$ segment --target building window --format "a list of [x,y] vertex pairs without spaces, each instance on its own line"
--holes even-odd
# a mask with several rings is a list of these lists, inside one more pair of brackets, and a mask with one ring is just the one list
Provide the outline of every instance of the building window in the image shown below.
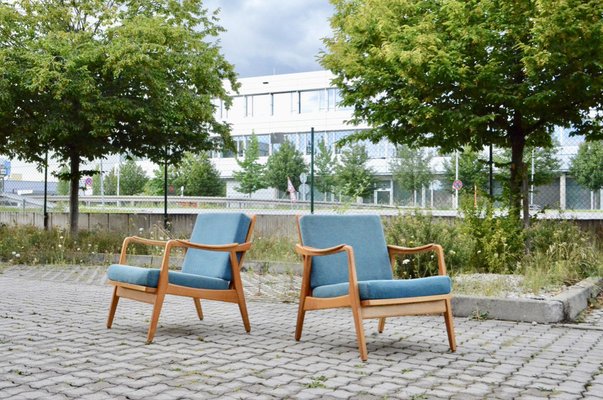
[[255,95],[251,97],[252,103],[252,114],[247,114],[256,117],[264,117],[272,115],[272,96],[269,94],[265,94],[263,95]]
[[320,98],[321,94],[325,90],[314,90],[310,91],[304,91],[300,92],[300,113],[311,113],[318,112],[320,108]]

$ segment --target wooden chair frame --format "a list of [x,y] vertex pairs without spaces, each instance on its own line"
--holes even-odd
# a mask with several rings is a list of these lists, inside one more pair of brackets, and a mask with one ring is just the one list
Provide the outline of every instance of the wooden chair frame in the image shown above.
[[[343,307],[350,307],[353,315],[360,357],[364,361],[368,360],[368,355],[362,319],[379,319],[378,332],[383,333],[386,317],[431,314],[443,314],[445,321],[450,350],[456,352],[456,344],[451,304],[451,294],[405,298],[370,300],[360,300],[353,247],[344,244],[324,249],[314,248],[297,244],[296,252],[302,256],[303,264],[303,274],[295,337],[297,341],[301,339],[303,324],[306,311]],[[325,256],[343,252],[347,253],[349,281],[349,291],[347,295],[330,298],[324,298],[312,297],[310,282],[312,263],[312,258],[316,256]],[[437,256],[439,275],[446,275],[443,247],[434,243],[412,248],[388,245],[388,251],[392,270],[395,265],[395,257],[400,254],[416,254],[430,251],[434,251]],[[303,243],[298,215],[297,223],[300,242]]]
[[[155,246],[165,246],[157,288],[149,287],[110,280],[106,282],[114,287],[106,328],[111,329],[118,302],[121,297],[143,302],[153,305],[153,311],[147,337],[147,344],[152,342],[155,334],[164,299],[166,294],[188,297],[193,299],[199,320],[203,320],[203,313],[200,299],[237,303],[242,317],[245,329],[248,334],[251,330],[240,272],[245,253],[251,246],[250,240],[255,223],[256,217],[251,215],[251,220],[244,244],[235,243],[220,245],[206,245],[178,239],[166,241],[151,240],[135,236],[125,238],[123,243],[119,261],[120,264],[126,264],[127,252],[127,246],[132,243],[138,243]],[[210,251],[229,252],[232,271],[232,278],[228,289],[223,290],[199,289],[169,283],[168,277],[170,253],[173,248],[184,248],[185,252],[190,248]],[[241,253],[240,260],[237,254]]]

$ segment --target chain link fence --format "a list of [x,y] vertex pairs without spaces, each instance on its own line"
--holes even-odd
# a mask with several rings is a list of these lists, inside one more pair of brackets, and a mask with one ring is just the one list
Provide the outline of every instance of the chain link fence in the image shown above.
[[[243,193],[242,182],[233,176],[238,167],[234,154],[227,157],[208,157],[175,167],[169,166],[167,184],[164,178],[164,167],[145,160],[128,160],[121,156],[115,156],[83,165],[82,170],[97,171],[81,177],[79,192],[80,212],[85,213],[135,213],[164,214],[182,214],[218,210],[241,210],[254,213],[280,213],[285,214],[305,212],[340,212],[367,211],[393,214],[405,209],[429,210],[435,215],[456,216],[458,207],[458,193],[478,198],[488,194],[492,182],[494,196],[500,199],[505,196],[504,181],[495,173],[491,181],[486,168],[480,179],[481,185],[466,183],[476,179],[467,179],[459,170],[457,190],[453,189],[454,177],[447,176],[441,165],[454,165],[454,155],[434,157],[431,162],[433,166],[430,182],[412,191],[403,187],[390,170],[390,162],[387,158],[371,159],[376,173],[374,185],[368,193],[361,197],[344,196],[338,193],[323,193],[315,186],[314,194],[310,194],[311,178],[307,172],[290,179],[285,188],[262,188],[249,193]],[[547,183],[530,185],[528,199],[531,213],[550,218],[603,219],[603,189],[593,191],[581,185],[568,171],[576,148],[564,147],[558,153],[559,171],[548,171]],[[44,205],[45,170],[32,164],[0,157],[0,210],[15,212],[42,212]],[[69,183],[56,178],[59,173],[68,171],[52,158],[48,165],[47,198],[47,212],[67,213],[69,197]],[[213,166],[213,174],[201,165],[208,162]],[[543,172],[532,169],[532,177]],[[167,208],[164,194],[167,187]]]

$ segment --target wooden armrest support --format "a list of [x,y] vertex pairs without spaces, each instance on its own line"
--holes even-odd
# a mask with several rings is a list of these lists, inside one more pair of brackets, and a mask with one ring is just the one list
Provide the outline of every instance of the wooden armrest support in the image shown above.
[[205,244],[193,243],[187,240],[176,240],[177,244],[173,246],[180,247],[184,247],[197,249],[201,250],[214,251],[229,252],[233,251],[238,252],[247,251],[251,246],[251,242],[247,242],[242,244],[235,243],[220,245],[209,245]]
[[404,247],[400,246],[388,245],[388,252],[395,254],[413,254],[425,252],[433,250],[440,245],[432,244],[422,245],[424,246],[412,247]]
[[124,240],[124,246],[131,243],[137,243],[155,246],[165,246],[167,242],[168,241],[148,239],[136,236],[132,236],[130,237],[126,237]]
[[439,275],[446,275],[446,268],[444,258],[444,253],[443,249],[441,245],[432,243],[432,244],[423,245],[423,246],[409,248],[400,246],[388,245],[388,251],[392,260],[392,266],[393,264],[393,256],[400,254],[415,254],[433,251],[437,254],[438,270]]
[[303,256],[322,256],[339,253],[346,250],[347,245],[343,244],[336,246],[328,248],[320,249],[304,246],[297,244],[295,248],[297,253]]

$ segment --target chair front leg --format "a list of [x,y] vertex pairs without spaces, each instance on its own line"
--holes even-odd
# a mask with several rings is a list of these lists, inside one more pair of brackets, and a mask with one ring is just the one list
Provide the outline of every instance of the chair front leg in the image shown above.
[[248,315],[242,282],[240,274],[240,269],[239,262],[235,251],[230,253],[230,258],[232,269],[233,286],[236,291],[238,300],[238,304],[241,315],[244,325],[245,331],[250,334],[251,328],[250,323]]
[[386,318],[384,317],[380,318],[379,319],[378,328],[378,332],[381,333],[383,333],[385,325],[385,322]]
[[358,285],[355,264],[354,253],[352,247],[346,245],[346,250],[348,258],[349,284],[349,293],[351,301],[351,305],[357,338],[361,361],[366,361],[368,358],[362,315]]
[[446,310],[444,314],[445,321],[449,343],[450,349],[452,352],[456,352],[456,344],[454,327],[453,323],[453,319],[451,303],[451,299],[446,299],[445,302],[446,306]]
[[110,306],[109,311],[108,317],[106,325],[108,329],[111,329],[114,317],[119,300],[119,296],[117,296],[117,292],[118,286],[114,286],[112,298]]
[[156,330],[163,303],[165,296],[165,288],[163,291],[159,291],[156,295],[150,324],[148,332],[147,339],[146,343],[149,344],[153,342],[154,337]]
[[193,298],[195,306],[198,316],[200,320],[203,320],[204,317],[203,314],[201,303],[199,298]]
[[297,319],[295,335],[295,340],[298,341],[301,339],[302,332],[305,315],[305,300],[310,291],[310,282],[311,262],[312,258],[309,256],[303,256],[303,269],[302,284],[300,292],[300,300],[299,302]]

